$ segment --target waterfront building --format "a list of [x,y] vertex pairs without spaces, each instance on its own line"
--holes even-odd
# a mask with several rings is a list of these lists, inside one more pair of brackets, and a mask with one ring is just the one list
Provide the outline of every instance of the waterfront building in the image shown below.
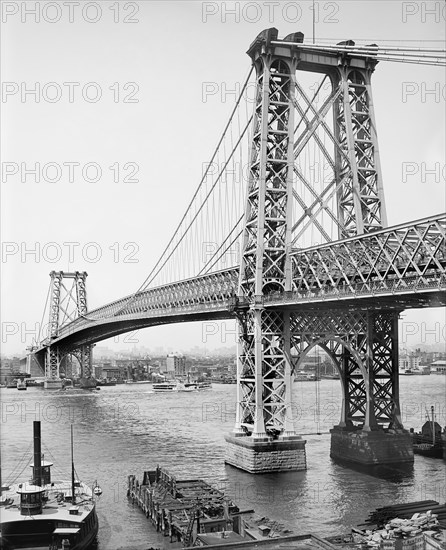
[[177,376],[184,376],[187,374],[186,369],[186,358],[183,354],[173,353],[167,355],[166,362],[166,373],[171,374]]
[[410,369],[411,370],[418,370],[421,362],[421,358],[418,354],[414,353],[399,356],[399,369],[402,370]]

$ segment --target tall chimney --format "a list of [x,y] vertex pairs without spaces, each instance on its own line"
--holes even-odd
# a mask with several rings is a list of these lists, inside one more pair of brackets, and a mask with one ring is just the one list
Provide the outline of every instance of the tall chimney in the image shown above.
[[34,460],[33,475],[34,479],[33,481],[34,485],[38,486],[42,485],[41,460],[41,425],[40,421],[33,421],[34,446]]

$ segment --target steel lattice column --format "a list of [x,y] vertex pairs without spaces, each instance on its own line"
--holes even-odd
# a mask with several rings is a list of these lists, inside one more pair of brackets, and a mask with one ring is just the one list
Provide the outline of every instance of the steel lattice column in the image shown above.
[[[60,305],[60,298],[63,273],[53,271],[49,274],[51,278],[50,289],[49,316],[49,334],[48,332],[49,341],[58,336],[59,327]],[[59,378],[59,368],[60,364],[59,355],[59,349],[55,346],[49,346],[45,355],[45,374],[46,378],[57,379]]]
[[291,290],[291,264],[289,255],[291,247],[291,234],[294,112],[293,108],[295,59],[276,56],[267,45],[268,41],[277,37],[277,29],[266,30],[267,40],[256,41],[251,47],[249,53],[254,61],[257,85],[253,119],[247,200],[242,258],[240,270],[239,297],[244,301],[249,300],[250,307],[238,313],[240,325],[240,336],[238,352],[238,413],[235,432],[252,431],[253,438],[261,439],[269,435],[294,435],[291,407],[291,369],[289,349],[290,333],[288,313],[267,311],[263,308],[262,297],[272,292]]
[[344,58],[339,71],[337,84],[341,92],[336,102],[335,117],[335,135],[340,146],[335,155],[337,180],[344,182],[338,191],[338,216],[341,228],[339,238],[349,237],[387,227],[387,218],[384,197],[373,104],[371,90],[371,76],[376,62],[369,61],[367,69],[351,68],[349,60]]
[[370,311],[368,315],[368,346],[369,350],[367,354],[369,381],[372,398],[372,403],[368,410],[373,410],[373,416],[365,422],[372,430],[375,424],[386,428],[402,428],[401,414],[399,401],[398,370],[398,319],[399,313],[395,311]]
[[319,312],[310,311],[291,314],[291,349],[296,370],[307,352],[316,345],[320,345],[331,357],[340,372],[343,389],[343,400],[339,425],[344,428],[361,428],[366,431],[371,431],[381,428],[402,428],[399,400],[398,377],[398,311],[390,311],[350,312],[345,310],[328,310]]
[[50,294],[49,324],[49,337],[52,338],[57,337],[59,328],[60,302],[61,287],[62,283],[63,276],[63,272],[58,272],[52,271],[50,274],[51,279]]
[[75,272],[76,297],[77,305],[78,317],[86,314],[88,310],[87,303],[87,299],[86,282],[87,272]]
[[[59,379],[60,371],[61,350],[55,345],[51,345],[52,341],[59,336],[59,331],[61,326],[87,313],[86,272],[74,272],[52,271],[50,274],[51,279],[50,288],[48,345],[45,357],[45,375],[47,379]],[[87,377],[91,377],[91,346],[82,346],[89,349],[82,353],[80,359],[83,372],[88,373]],[[66,288],[64,284],[64,279],[72,280],[72,284],[71,288]]]
[[92,378],[92,351],[93,345],[83,345],[69,352],[78,359],[80,366],[81,373],[81,378]]
[[49,379],[59,379],[59,370],[60,362],[59,351],[57,346],[48,346],[45,357],[45,377]]

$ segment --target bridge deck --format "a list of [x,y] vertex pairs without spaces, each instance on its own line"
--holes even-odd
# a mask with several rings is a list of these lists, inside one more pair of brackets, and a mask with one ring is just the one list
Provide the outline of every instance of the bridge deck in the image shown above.
[[[308,309],[319,308],[359,308],[399,309],[446,306],[446,213],[352,238],[292,252],[293,290],[289,292],[277,292],[258,298],[266,308]],[[142,291],[93,310],[60,328],[58,335],[50,343],[70,347],[95,342],[130,331],[161,324],[231,318],[236,307],[248,307],[251,299],[237,298],[239,267],[229,269]],[[50,342],[46,340],[36,352],[41,352]]]

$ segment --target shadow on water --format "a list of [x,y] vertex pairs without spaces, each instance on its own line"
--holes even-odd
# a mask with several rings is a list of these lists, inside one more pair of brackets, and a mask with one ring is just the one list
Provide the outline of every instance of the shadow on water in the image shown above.
[[226,481],[226,487],[220,487],[226,490],[227,494],[232,496],[236,503],[245,508],[253,508],[259,512],[265,504],[269,504],[288,501],[302,496],[306,492],[307,470],[287,472],[267,473],[250,474],[225,463]]
[[412,479],[414,476],[414,463],[399,463],[375,465],[365,465],[339,459],[331,458],[331,461],[335,464],[344,468],[352,470],[362,474],[367,475],[390,482],[399,483],[405,480]]

